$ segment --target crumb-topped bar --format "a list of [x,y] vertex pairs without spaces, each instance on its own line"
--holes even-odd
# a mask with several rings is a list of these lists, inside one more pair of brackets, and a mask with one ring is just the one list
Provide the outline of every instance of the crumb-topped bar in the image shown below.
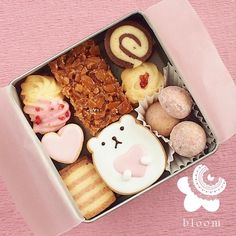
[[75,48],[66,54],[61,56],[52,62],[49,65],[53,74],[61,87],[62,87],[62,93],[69,99],[75,110],[75,114],[89,130],[92,135],[96,135],[99,130],[116,121],[123,115],[131,112],[132,108],[127,98],[123,92],[122,88],[114,77],[104,59],[101,58],[99,48],[94,41],[89,40]]

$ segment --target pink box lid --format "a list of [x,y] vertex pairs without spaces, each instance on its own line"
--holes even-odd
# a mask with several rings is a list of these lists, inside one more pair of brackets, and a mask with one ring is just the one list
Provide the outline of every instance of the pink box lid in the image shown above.
[[0,172],[4,179],[7,187],[12,196],[17,207],[28,224],[36,235],[55,235],[68,230],[77,225],[84,220],[74,206],[69,194],[51,160],[42,150],[40,142],[25,118],[16,100],[17,97],[15,89],[12,85],[4,88],[0,88],[0,109],[4,109],[0,124]]
[[228,139],[236,133],[236,112],[235,108],[236,96],[236,87],[229,73],[223,63],[205,27],[196,13],[190,4],[187,0],[165,0],[153,6],[144,11],[149,22],[163,47],[185,83],[208,123],[216,136],[218,143],[221,143]]
[[[15,201],[18,208],[28,224],[36,235],[54,235],[66,231],[84,221],[83,218],[74,204],[56,169],[48,156],[42,151],[40,143],[24,116],[17,102],[17,96],[13,86],[0,89],[0,109],[4,109],[0,124],[0,173],[4,178],[7,186]],[[204,26],[190,4],[185,0],[165,0],[149,8],[144,12],[144,16],[152,27],[163,47],[177,69],[217,137],[219,142],[223,142],[236,133],[236,111],[232,109],[235,105],[236,97],[236,88],[233,81],[220,58]]]

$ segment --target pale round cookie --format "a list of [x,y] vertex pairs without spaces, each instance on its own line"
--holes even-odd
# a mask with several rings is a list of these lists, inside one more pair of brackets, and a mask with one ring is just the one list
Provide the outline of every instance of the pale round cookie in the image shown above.
[[192,105],[192,100],[189,93],[184,89],[180,87],[176,86],[168,86],[161,90],[159,96],[158,95],[159,101],[164,110],[171,116],[178,119],[183,119],[189,115],[191,111]]
[[194,122],[190,121],[183,121],[175,126],[170,134],[170,140],[172,144],[173,148],[177,154],[178,154],[185,157],[193,157],[195,156],[204,150],[206,146],[206,134],[204,130],[201,126]]
[[166,137],[169,136],[171,131],[175,125],[179,123],[179,120],[168,115],[165,111],[161,106],[159,102],[154,102],[147,110],[145,116],[145,120],[147,124],[151,126],[152,130],[159,132],[157,133],[161,135],[162,135]]

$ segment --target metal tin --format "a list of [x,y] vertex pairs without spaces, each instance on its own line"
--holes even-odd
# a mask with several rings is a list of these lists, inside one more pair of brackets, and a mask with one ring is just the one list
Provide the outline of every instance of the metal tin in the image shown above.
[[[39,157],[42,165],[42,171],[50,176],[50,184],[56,188],[56,192],[61,196],[57,199],[58,203],[63,202],[64,210],[62,207],[60,212],[68,212],[68,220],[64,225],[61,218],[57,220],[63,224],[57,231],[55,224],[52,231],[45,229],[40,229],[45,226],[42,222],[34,222],[34,218],[29,222],[34,232],[44,235],[48,235],[52,233],[60,233],[82,222],[90,223],[98,219],[155,187],[188,168],[211,155],[217,150],[219,142],[216,142],[216,148],[200,159],[188,165],[177,172],[164,178],[151,186],[129,198],[121,202],[90,220],[85,220],[81,215],[75,205],[68,191],[63,184],[57,171],[49,157],[42,151],[40,143],[24,116],[21,110],[19,100],[13,87],[27,76],[36,72],[45,66],[51,61],[87,40],[93,38],[102,33],[109,28],[126,19],[138,16],[143,18],[152,30],[169,60],[176,69],[183,79],[190,91],[194,91],[193,96],[200,108],[203,107],[204,116],[208,122],[209,126],[215,128],[216,122],[212,121],[212,116],[208,116],[208,112],[206,104],[201,104],[197,94],[198,92],[201,97],[201,91],[191,87],[191,78],[186,76],[186,71],[180,64],[182,53],[170,49],[173,42],[171,39],[171,34],[168,30],[164,30],[164,23],[172,16],[171,11],[177,9],[177,17],[173,24],[169,23],[171,25],[185,24],[181,19],[182,12],[188,16],[195,23],[199,26],[198,37],[201,37],[203,31],[201,31],[202,27],[192,8],[186,0],[166,0],[142,12],[134,12],[116,21],[97,32],[72,45],[24,74],[11,82],[8,88],[0,90],[0,96],[6,99],[6,104],[12,106],[11,113],[15,120],[17,125],[22,125],[21,133],[24,137],[24,130],[27,134],[27,142],[24,146],[28,145],[36,150],[35,158]],[[231,91],[231,79],[226,72],[225,82],[227,85],[225,89],[225,93],[230,90],[232,93],[229,98],[236,100],[235,86]],[[33,213],[33,209],[24,209],[19,198],[19,193],[16,202],[20,207],[28,221]],[[222,136],[212,128],[213,133],[219,135],[221,141],[225,140],[236,133],[236,126],[233,126],[232,130],[226,133]],[[8,181],[13,174],[10,163],[9,166],[5,168],[3,173]],[[213,62],[224,72],[224,65],[217,55]],[[17,191],[13,182],[7,181],[13,193]],[[236,113],[232,113],[232,115],[229,119],[229,123],[236,122]],[[210,46],[211,47],[212,43],[208,38],[204,38]],[[42,203],[43,206],[50,206],[50,202]],[[0,138],[5,139],[4,133],[0,133]],[[228,103],[228,97],[223,103]],[[15,139],[10,142],[20,142]],[[226,120],[228,115],[228,109],[226,112]],[[199,67],[196,63],[195,68],[198,69]],[[187,24],[185,30],[189,30]],[[30,143],[29,137],[33,138]],[[54,219],[49,219],[51,223]],[[220,120],[223,116],[219,115]],[[164,15],[161,12],[166,11]],[[223,127],[228,124],[222,124]],[[215,108],[214,112],[218,112]],[[4,161],[0,165],[4,165]],[[26,174],[30,176],[30,172]],[[9,104],[9,99],[12,101]],[[21,155],[24,155],[23,150]],[[59,217],[59,214],[54,217]],[[205,88],[210,90],[211,88]],[[0,162],[2,161],[0,157]]]

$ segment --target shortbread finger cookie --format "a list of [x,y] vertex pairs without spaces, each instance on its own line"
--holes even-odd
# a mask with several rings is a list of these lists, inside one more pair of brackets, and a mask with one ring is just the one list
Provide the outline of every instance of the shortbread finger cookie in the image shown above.
[[82,215],[87,219],[89,219],[95,216],[104,210],[112,204],[116,199],[114,194],[107,186],[98,174],[95,169],[93,164],[89,160],[89,158],[84,156],[84,157],[80,158],[77,162],[71,165],[60,171],[63,180],[75,201]]
[[130,68],[137,67],[149,58],[152,52],[152,39],[150,34],[148,30],[136,22],[129,21],[121,24],[107,31],[105,38],[105,43],[104,41],[106,51],[111,60],[116,64],[122,67],[126,68]]

